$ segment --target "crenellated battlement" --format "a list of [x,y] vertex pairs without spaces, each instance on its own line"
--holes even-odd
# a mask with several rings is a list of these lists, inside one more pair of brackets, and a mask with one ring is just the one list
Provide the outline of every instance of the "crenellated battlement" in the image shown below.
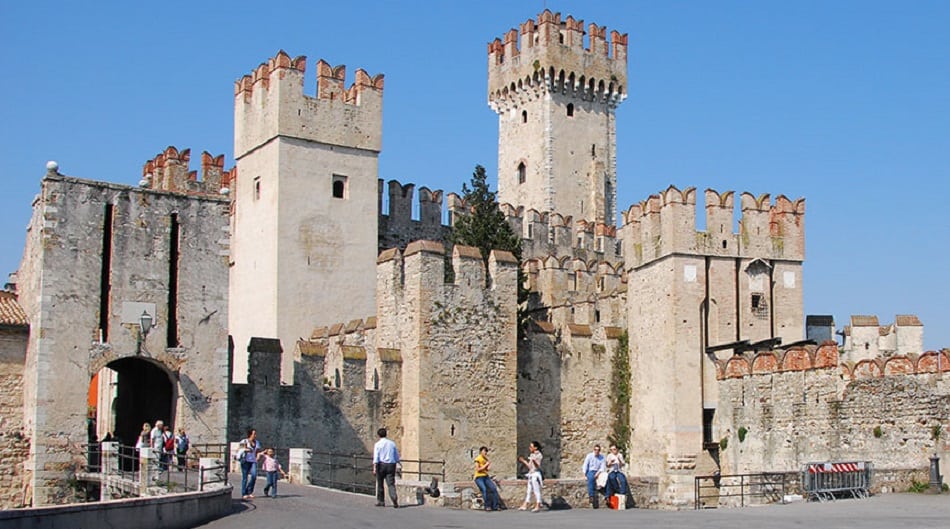
[[524,259],[543,258],[550,256],[568,256],[584,260],[604,260],[617,266],[623,260],[619,252],[616,226],[607,223],[582,219],[575,221],[572,217],[550,212],[544,212],[504,203],[499,206],[513,231],[522,236],[522,255]]
[[717,378],[721,380],[796,371],[813,371],[825,369],[835,370],[835,375],[845,380],[852,380],[890,376],[930,374],[940,372],[950,372],[950,351],[946,350],[886,357],[879,357],[857,361],[841,361],[837,344],[830,340],[818,346],[810,345],[792,347],[786,350],[773,350],[738,354],[725,359],[716,359]]
[[155,190],[197,195],[221,195],[222,188],[229,188],[233,179],[236,175],[236,167],[229,170],[224,170],[224,155],[213,156],[205,150],[202,154],[201,161],[200,180],[198,170],[189,170],[191,149],[179,150],[171,145],[163,151],[145,163],[143,167],[142,178],[143,186]]
[[529,19],[517,29],[513,29],[488,44],[489,74],[489,102],[498,112],[508,103],[524,97],[533,98],[546,91],[555,91],[583,100],[617,104],[626,97],[628,35],[611,30],[608,43],[606,27],[590,23],[585,37],[584,22],[569,16],[562,20],[561,15],[546,9],[535,19]]
[[757,196],[743,192],[740,197],[741,216],[738,221],[739,233],[734,233],[735,217],[734,192],[721,193],[707,188],[705,193],[706,231],[696,231],[696,189],[692,187],[682,190],[670,185],[666,190],[632,206],[623,213],[625,253],[632,266],[636,267],[675,253],[687,254],[760,258],[800,261],[804,259],[804,224],[805,198],[793,200],[781,195],[772,203],[768,194]]
[[495,249],[491,252],[487,269],[478,248],[457,245],[452,248],[451,274],[452,280],[446,283],[445,248],[442,242],[420,240],[411,242],[402,253],[395,247],[380,253],[377,262],[380,277],[398,278],[391,284],[390,291],[401,292],[414,289],[423,289],[438,297],[448,297],[480,299],[496,295],[505,296],[517,292],[517,259],[509,252]]
[[[385,181],[378,179],[378,245],[380,250],[393,247],[404,248],[413,240],[428,240],[447,241],[450,229],[448,225],[443,224],[443,200],[444,192],[440,190],[431,190],[426,187],[419,188],[417,201],[415,203],[418,207],[418,221],[412,218],[415,184],[402,184],[395,180]],[[384,208],[384,191],[388,200],[388,208]]]
[[589,261],[575,257],[550,255],[525,260],[521,266],[525,273],[528,290],[538,294],[540,305],[546,307],[571,306],[580,303],[596,303],[599,299],[617,296],[626,292],[626,274],[621,263],[612,264],[606,261],[593,259]]
[[[382,179],[378,179],[378,199],[380,215],[388,217],[391,224],[396,225],[404,225],[412,221],[413,198],[415,183],[402,184],[396,180],[391,180],[385,183]],[[419,222],[428,225],[442,226],[442,216],[443,190],[431,190],[426,187],[421,187],[418,194]],[[383,192],[388,187],[388,210],[384,211]]]
[[381,119],[384,78],[382,74],[372,76],[362,69],[356,69],[354,82],[346,89],[345,84],[346,69],[344,65],[332,66],[321,59],[316,65],[317,87],[315,96],[304,95],[304,76],[307,60],[305,56],[292,58],[281,49],[276,56],[261,64],[252,72],[235,81],[235,156],[239,158],[278,135],[321,143],[351,147],[379,152],[381,145]]

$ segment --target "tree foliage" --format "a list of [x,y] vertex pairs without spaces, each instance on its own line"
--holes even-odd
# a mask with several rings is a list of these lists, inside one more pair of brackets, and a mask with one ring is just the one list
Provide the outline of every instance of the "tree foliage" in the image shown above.
[[[519,338],[523,337],[527,326],[527,306],[528,292],[525,286],[525,277],[521,268],[522,250],[522,243],[520,235],[516,234],[508,223],[499,207],[495,193],[490,189],[484,167],[476,165],[469,185],[463,183],[462,188],[463,199],[467,209],[467,214],[456,216],[450,241],[454,244],[478,247],[486,265],[492,249],[510,251],[518,262],[518,332]],[[447,262],[447,269],[451,268]]]
[[486,263],[492,249],[506,250],[512,253],[521,262],[521,238],[513,231],[499,208],[495,193],[490,189],[484,167],[476,165],[469,185],[463,183],[462,188],[463,199],[468,211],[468,215],[460,215],[455,219],[451,242],[455,244],[477,247]]
[[610,395],[611,407],[611,415],[613,419],[612,430],[608,438],[611,443],[616,445],[621,453],[627,453],[631,433],[630,416],[630,405],[632,393],[631,382],[631,372],[629,360],[629,337],[625,331],[618,341],[618,345],[612,360],[611,379],[612,391]]

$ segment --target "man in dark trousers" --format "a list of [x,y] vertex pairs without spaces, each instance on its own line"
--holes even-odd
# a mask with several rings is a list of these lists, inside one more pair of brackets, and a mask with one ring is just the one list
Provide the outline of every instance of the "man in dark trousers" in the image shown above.
[[376,477],[377,487],[376,491],[377,495],[377,499],[376,506],[385,506],[384,497],[384,481],[388,488],[388,492],[393,504],[394,508],[399,508],[395,486],[396,467],[400,460],[398,451],[394,442],[387,438],[387,430],[381,427],[377,432],[379,439],[374,447],[373,462],[373,473]]

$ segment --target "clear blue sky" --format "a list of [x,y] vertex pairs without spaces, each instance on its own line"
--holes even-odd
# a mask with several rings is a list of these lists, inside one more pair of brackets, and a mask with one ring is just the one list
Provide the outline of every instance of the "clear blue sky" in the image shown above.
[[[618,110],[619,209],[672,185],[806,197],[807,256],[804,280],[806,314],[833,314],[840,328],[851,314],[875,314],[888,324],[896,314],[917,313],[924,322],[927,349],[950,346],[950,281],[946,279],[950,231],[950,1],[802,1],[546,1],[549,8],[629,34],[629,97]],[[0,272],[17,269],[32,204],[47,160],[57,160],[66,175],[135,185],[144,162],[169,145],[193,149],[193,167],[201,150],[224,155],[232,166],[233,82],[280,49],[309,58],[308,90],[313,90],[313,64],[318,58],[348,66],[349,80],[357,67],[386,75],[381,177],[457,192],[477,162],[496,174],[497,120],[486,104],[486,43],[544,9],[545,1],[413,2],[409,1],[313,2],[0,2],[0,174],[6,184],[0,196]]]

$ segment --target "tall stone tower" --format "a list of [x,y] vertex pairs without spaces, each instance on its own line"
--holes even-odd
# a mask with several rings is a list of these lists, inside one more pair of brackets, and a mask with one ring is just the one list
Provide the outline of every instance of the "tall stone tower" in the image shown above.
[[631,404],[632,442],[636,456],[630,459],[633,475],[658,477],[662,502],[675,505],[692,499],[694,475],[715,471],[715,463],[705,455],[726,432],[712,432],[713,417],[718,405],[718,386],[716,382],[716,356],[752,349],[770,349],[779,338],[784,345],[803,339],[802,262],[804,258],[804,199],[790,200],[780,195],[772,205],[769,195],[742,194],[739,233],[734,233],[734,194],[705,191],[706,231],[696,231],[696,190],[671,188],[631,207],[624,215],[623,239],[628,281],[627,311],[633,395]]
[[582,21],[545,10],[536,21],[529,20],[488,45],[488,103],[499,115],[498,201],[545,212],[554,211],[565,216],[614,224],[616,220],[616,145],[615,108],[625,98],[627,83],[627,35],[612,31],[610,43],[606,39],[606,28],[591,23],[585,36]]
[[[378,194],[378,157],[381,147],[383,75],[372,77],[358,68],[354,85],[344,88],[345,66],[332,67],[322,60],[317,63],[317,92],[314,98],[303,93],[306,57],[293,59],[283,51],[235,83],[235,156],[239,173],[233,195],[229,326],[235,346],[235,378],[240,379],[246,373],[243,360],[250,337],[279,338],[286,353],[299,337],[309,338],[314,325],[367,317],[375,313]],[[293,355],[284,354],[282,381],[292,381]]]

